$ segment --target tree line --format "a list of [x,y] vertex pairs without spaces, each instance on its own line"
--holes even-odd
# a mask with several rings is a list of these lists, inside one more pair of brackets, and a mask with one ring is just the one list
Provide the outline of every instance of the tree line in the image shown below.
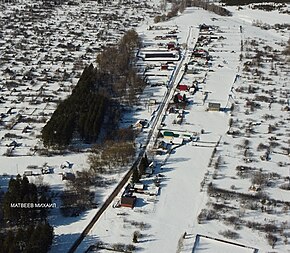
[[[46,253],[49,249],[52,243],[53,237],[53,228],[47,223],[48,208],[39,208],[31,206],[37,204],[47,204],[51,203],[51,199],[49,195],[49,188],[43,185],[38,187],[34,184],[29,182],[26,176],[22,178],[19,174],[17,177],[10,179],[7,192],[3,196],[0,201],[0,253],[31,253],[35,252]],[[22,204],[26,206],[24,207],[19,206],[17,207],[11,205],[21,205]]]
[[76,86],[73,90],[71,95],[60,103],[50,119],[43,128],[42,133],[43,142],[45,146],[60,148],[68,146],[71,142],[73,138],[78,138],[88,143],[94,143],[98,138],[103,125],[106,124],[106,133],[108,135],[117,128],[120,114],[121,105],[126,104],[133,104],[136,100],[136,94],[142,91],[145,86],[145,82],[138,74],[134,66],[135,55],[134,54],[136,48],[140,47],[141,43],[139,36],[134,30],[128,30],[116,47],[107,47],[96,58],[97,66],[90,65],[85,68]]
[[[237,5],[246,5],[254,3],[265,3],[265,1],[263,0],[245,0],[241,1],[237,0],[223,0],[221,1],[227,5],[231,6],[235,5],[239,6]],[[289,0],[272,0],[269,2],[278,3],[289,3]]]
[[168,1],[170,0],[165,0],[165,7],[166,5],[166,1],[171,3],[171,10],[166,14],[161,15],[157,15],[154,19],[154,23],[162,22],[170,19],[178,15],[179,11],[181,14],[185,9],[187,7],[193,7],[191,6],[199,7],[204,9],[215,13],[222,16],[231,16],[232,14],[230,11],[223,7],[207,1],[203,0],[174,0]]

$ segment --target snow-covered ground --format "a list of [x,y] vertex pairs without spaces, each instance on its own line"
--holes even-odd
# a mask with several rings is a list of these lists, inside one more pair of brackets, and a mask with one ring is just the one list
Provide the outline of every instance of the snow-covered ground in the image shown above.
[[[278,236],[274,229],[264,232],[248,228],[243,222],[234,229],[230,223],[222,222],[223,218],[232,215],[242,216],[249,221],[259,221],[264,225],[269,222],[279,226],[279,222],[286,221],[288,210],[279,219],[276,213],[269,215],[257,210],[252,210],[241,203],[238,196],[234,200],[208,196],[207,185],[212,182],[214,186],[223,189],[230,189],[247,194],[250,180],[238,180],[234,175],[237,164],[235,160],[243,158],[239,152],[235,152],[236,146],[243,138],[237,139],[226,134],[229,129],[229,121],[232,116],[237,122],[245,122],[249,116],[244,114],[244,110],[238,110],[245,102],[246,97],[239,95],[236,89],[246,83],[250,82],[243,71],[244,57],[241,61],[239,56],[249,50],[241,47],[242,42],[252,39],[264,42],[260,46],[269,45],[282,51],[281,41],[285,43],[288,38],[283,32],[271,29],[266,31],[252,25],[252,21],[260,11],[244,11],[242,18],[232,9],[234,13],[233,17],[221,17],[199,9],[189,8],[182,15],[167,22],[157,24],[163,27],[177,26],[183,41],[190,26],[196,27],[204,23],[215,26],[214,34],[224,39],[215,39],[207,46],[202,47],[208,50],[213,58],[211,66],[198,74],[185,74],[181,82],[190,86],[195,79],[199,81],[199,91],[193,95],[188,92],[179,92],[186,95],[189,103],[183,110],[184,117],[181,124],[175,124],[176,114],[167,112],[162,123],[162,132],[169,131],[182,135],[182,133],[198,133],[199,141],[189,142],[176,148],[169,154],[155,156],[156,167],[155,175],[161,174],[161,188],[158,196],[152,198],[146,195],[137,193],[137,203],[133,210],[124,207],[120,208],[108,208],[101,218],[80,246],[76,252],[82,252],[97,240],[105,245],[113,245],[117,243],[132,244],[132,240],[134,231],[140,231],[141,235],[138,243],[133,244],[142,252],[193,252],[194,241],[196,234],[203,234],[215,238],[228,240],[251,248],[238,247],[223,243],[218,243],[204,238],[194,252],[218,252],[254,252],[255,247],[261,252],[270,252],[272,247],[268,245],[266,234],[273,233]],[[215,205],[217,209],[219,204],[225,207],[220,210],[216,209],[219,218],[207,221],[199,222],[197,218],[203,209],[210,210]],[[286,200],[290,196],[289,192],[272,188],[271,198],[279,200]],[[276,242],[275,252],[287,252],[289,248],[288,244],[282,241],[285,234]],[[162,32],[154,29],[149,31],[140,31],[149,41]],[[223,112],[207,111],[209,102],[220,103]],[[281,73],[277,75],[284,80],[279,86],[289,95],[289,88],[286,84],[286,73]],[[281,107],[274,102],[272,106],[273,114],[282,114],[281,119],[286,117],[288,113],[279,111]],[[252,119],[257,121],[269,110],[268,104]],[[268,172],[274,171],[272,162],[259,162],[264,168],[268,167]],[[220,155],[223,161],[218,172],[213,168]],[[141,182],[150,187],[153,183],[153,178],[144,178]],[[267,139],[265,130],[256,135],[257,140]],[[280,22],[280,14],[276,13],[271,16],[274,23]],[[281,162],[289,164],[289,157],[280,155]],[[227,239],[227,230],[236,232],[231,239]],[[281,136],[285,136],[289,130],[286,125]],[[233,112],[229,110],[233,103],[237,107]],[[284,233],[288,232],[284,222]],[[252,141],[251,136],[244,136]],[[168,138],[164,138],[164,142],[168,142]],[[187,235],[182,240],[185,231]],[[282,20],[285,15],[281,14]]]
[[[158,43],[166,44],[169,40],[155,40],[156,36],[162,36],[175,29],[178,37],[177,41],[181,46],[188,42],[188,55],[183,56],[186,63],[196,59],[190,56],[197,39],[199,25],[204,23],[216,27],[212,32],[216,37],[207,45],[200,46],[212,55],[211,66],[201,59],[200,65],[194,64],[195,74],[186,73],[180,83],[190,85],[197,82],[199,89],[195,94],[180,91],[181,95],[185,94],[189,102],[182,112],[183,122],[176,125],[177,114],[166,111],[160,127],[161,132],[170,131],[180,135],[185,134],[199,137],[180,146],[173,145],[174,149],[168,154],[151,156],[156,163],[155,174],[151,177],[142,179],[142,183],[151,188],[157,174],[160,181],[160,190],[158,196],[150,196],[136,192],[137,202],[134,209],[109,207],[102,216],[76,251],[83,252],[91,245],[101,242],[106,246],[118,243],[133,244],[132,240],[134,231],[141,231],[139,242],[134,244],[141,252],[193,252],[196,234],[227,240],[225,231],[230,230],[236,232],[230,240],[246,246],[257,248],[261,252],[273,251],[267,240],[266,235],[272,233],[278,238],[274,251],[280,253],[289,252],[290,248],[287,239],[290,233],[288,224],[290,192],[279,187],[287,182],[289,174],[289,156],[286,152],[289,147],[289,111],[281,111],[289,102],[289,65],[279,64],[285,60],[280,52],[284,49],[289,36],[289,30],[280,30],[274,29],[264,30],[252,24],[255,19],[271,25],[289,23],[289,14],[248,9],[246,5],[241,11],[234,7],[228,7],[233,13],[233,17],[222,17],[197,8],[189,8],[181,15],[166,22],[157,24],[155,30],[151,20],[135,28],[142,37],[147,50],[158,47]],[[168,70],[161,70],[161,64],[168,61],[139,61],[138,64],[148,66],[147,74],[149,85],[139,99],[140,104],[137,110],[131,112],[123,120],[124,126],[133,125],[138,120],[148,119],[149,129],[143,129],[137,140],[142,144],[150,128],[159,107],[167,93],[171,77],[178,66],[178,62],[168,63]],[[15,140],[23,142],[21,146],[15,148],[15,157],[2,156],[0,171],[12,175],[23,172],[28,165],[41,165],[46,162],[55,168],[55,176],[44,175],[42,179],[56,187],[64,187],[57,173],[61,164],[67,160],[74,163],[73,170],[79,170],[87,166],[86,154],[70,154],[65,157],[61,156],[45,157],[27,154],[36,143],[35,135],[41,130],[41,124],[33,124],[34,135]],[[57,215],[57,210],[53,210],[51,220],[55,227],[56,238],[51,252],[62,252],[68,250],[97,210],[92,210],[78,217],[73,217],[61,221]],[[237,174],[236,166],[248,166],[256,173],[263,172],[268,184],[261,186],[270,198],[253,199],[244,199],[238,194],[256,195],[249,190],[254,174],[242,177]],[[15,106],[11,113],[7,112],[13,100],[18,99],[12,95],[23,90],[8,90],[4,88],[3,93],[8,99],[7,106],[0,111],[9,115],[4,120],[5,124],[17,119],[19,109],[24,110],[27,115],[33,115],[38,110],[47,114],[46,108],[55,109],[49,103],[44,107],[39,106],[35,108],[26,103],[27,108]],[[244,69],[246,61],[251,61],[258,49],[266,54],[265,46],[271,46],[270,62],[266,63],[266,58],[260,66],[251,65],[250,70],[256,69],[264,71],[261,77]],[[253,252],[246,249],[231,249],[229,245],[221,244],[202,238],[202,242],[194,252],[215,252],[219,246],[221,252]],[[17,124],[11,131],[1,129],[2,140],[1,153],[7,152],[7,147],[16,137],[3,137],[7,132],[19,135],[26,125]],[[246,103],[246,99],[252,101],[260,94],[267,97],[273,102],[259,102],[261,107],[253,110]],[[203,210],[213,210],[214,215],[213,219],[197,220]],[[265,160],[265,149],[257,151],[259,143],[271,146],[269,159]],[[219,103],[223,111],[207,111],[209,103]],[[210,189],[233,191],[234,196],[221,192],[206,192]],[[101,193],[104,199],[113,188],[108,188]],[[248,93],[249,87],[260,88],[254,93]],[[241,132],[236,135],[227,135],[228,130]],[[264,230],[259,230],[254,222],[262,224]],[[157,143],[161,141],[170,142],[169,138],[159,138]],[[2,177],[0,183],[7,184],[7,177]],[[229,217],[235,217],[239,221],[229,222]],[[57,95],[63,96],[68,95],[68,91]],[[269,134],[269,125],[275,126]],[[234,110],[230,112],[231,104],[235,105]],[[65,10],[58,10],[64,17]],[[274,53],[279,55],[280,59],[276,60]],[[121,195],[116,198],[115,203],[120,199]],[[245,138],[250,142],[245,144]],[[153,153],[154,149],[147,152]]]

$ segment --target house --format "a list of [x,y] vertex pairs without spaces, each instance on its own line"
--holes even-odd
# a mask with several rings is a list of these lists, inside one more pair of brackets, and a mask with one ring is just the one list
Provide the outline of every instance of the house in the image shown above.
[[135,205],[136,201],[136,196],[132,196],[131,194],[123,193],[122,197],[121,198],[121,206],[124,207],[129,207],[133,209]]
[[62,164],[61,164],[60,168],[62,169],[67,168],[71,169],[72,168],[74,164],[69,162],[70,161],[66,161]]
[[161,70],[168,70],[168,65],[166,64],[161,64]]
[[190,88],[186,85],[180,84],[179,83],[178,88],[180,91],[188,91],[189,89]]
[[220,103],[209,103],[208,106],[208,111],[220,111],[221,105]]
[[170,50],[175,49],[176,45],[176,43],[174,42],[171,42],[167,43],[167,49]]

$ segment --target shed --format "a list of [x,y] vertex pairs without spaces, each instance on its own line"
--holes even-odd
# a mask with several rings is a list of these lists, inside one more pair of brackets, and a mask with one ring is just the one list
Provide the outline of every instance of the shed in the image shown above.
[[25,170],[23,176],[32,176],[33,175],[33,171],[31,170]]
[[127,207],[134,208],[136,200],[136,196],[126,195],[122,195],[121,200],[121,206],[123,207]]
[[144,184],[139,183],[135,183],[133,188],[137,190],[144,190],[145,186]]
[[170,138],[174,137],[174,133],[170,131],[164,131],[163,136],[166,138]]
[[208,111],[220,111],[221,105],[220,103],[209,103],[208,106]]
[[168,65],[166,64],[161,64],[161,70],[168,70]]

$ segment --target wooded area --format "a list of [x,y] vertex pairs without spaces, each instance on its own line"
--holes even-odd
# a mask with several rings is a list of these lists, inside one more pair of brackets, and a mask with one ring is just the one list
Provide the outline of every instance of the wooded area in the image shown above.
[[134,30],[130,30],[125,34],[116,47],[109,47],[104,49],[97,57],[97,68],[91,64],[85,68],[76,86],[73,90],[71,95],[60,103],[50,119],[42,130],[42,137],[44,145],[48,147],[53,147],[60,148],[68,146],[74,137],[79,138],[88,143],[93,143],[97,140],[105,120],[106,122],[106,135],[118,127],[118,123],[121,105],[129,105],[133,104],[137,93],[142,91],[145,85],[143,79],[138,75],[137,71],[134,67],[134,61],[135,57],[134,52],[135,48],[141,45],[138,35]]
[[[42,204],[46,205],[51,203],[51,199],[48,193],[49,191],[48,187],[43,185],[38,187],[34,184],[28,181],[27,177],[22,178],[19,174],[15,179],[11,178],[9,182],[8,191],[4,194],[3,199],[0,203],[0,222],[1,226],[0,233],[0,253],[17,253],[23,252],[30,253],[35,252],[46,253],[49,249],[52,243],[53,235],[53,228],[46,221],[49,208],[39,208],[34,206],[37,204]],[[26,207],[20,207],[21,204],[25,205]]]

